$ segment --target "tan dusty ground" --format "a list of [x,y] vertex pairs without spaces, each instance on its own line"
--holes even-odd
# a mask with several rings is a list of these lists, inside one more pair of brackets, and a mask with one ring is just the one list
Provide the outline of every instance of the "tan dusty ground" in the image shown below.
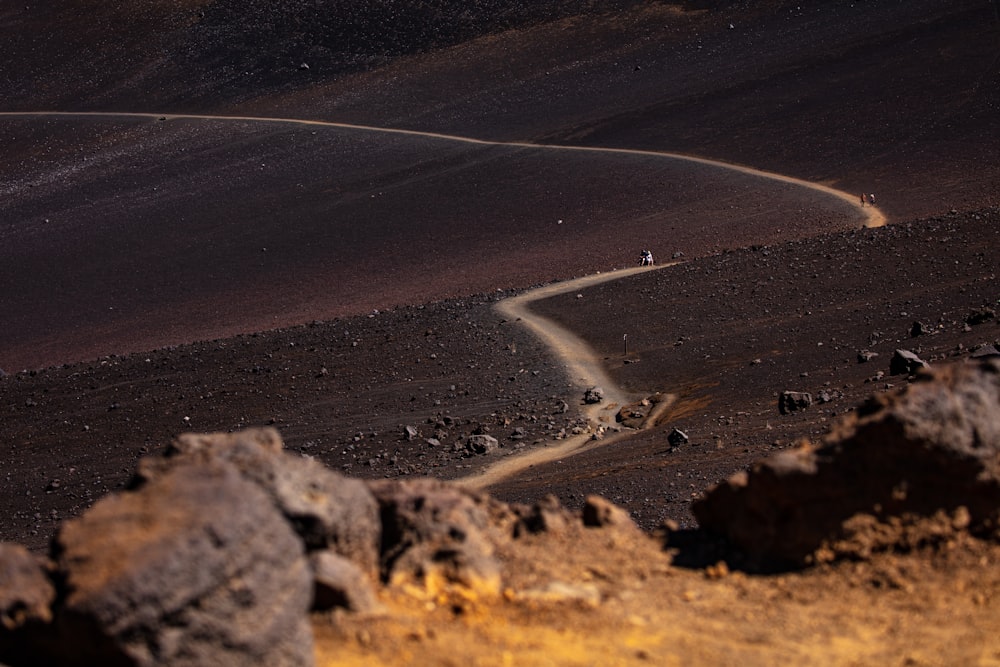
[[591,528],[561,536],[556,550],[551,543],[519,544],[513,581],[500,598],[452,591],[386,597],[387,614],[370,618],[314,617],[319,665],[697,665],[995,665],[1000,663],[1000,548],[962,536],[918,553],[877,557],[866,563],[842,563],[796,574],[753,576],[711,568],[698,570],[670,566],[670,559],[651,538],[610,541]]

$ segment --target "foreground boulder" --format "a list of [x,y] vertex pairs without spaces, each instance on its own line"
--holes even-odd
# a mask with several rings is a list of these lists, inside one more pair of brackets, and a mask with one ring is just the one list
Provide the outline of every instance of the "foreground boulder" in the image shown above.
[[55,598],[55,589],[42,562],[21,545],[0,542],[0,661],[28,664],[35,645],[45,640],[38,636],[52,619],[51,606]]
[[313,664],[311,630],[307,616],[312,594],[312,577],[301,542],[261,488],[239,475],[232,467],[212,463],[178,466],[135,491],[106,497],[79,518],[62,524],[54,546],[58,580],[64,581],[65,597],[58,609],[49,648],[57,665],[123,664],[136,665],[309,665]]
[[282,438],[274,428],[259,428],[230,433],[182,434],[171,444],[163,458],[150,458],[141,460],[135,484],[144,484],[181,465],[221,463],[235,468],[240,475],[266,492],[275,505],[294,527],[308,550],[331,550],[354,562],[373,579],[378,575],[380,528],[377,502],[364,482],[346,477],[313,460],[284,452]]
[[951,366],[920,375],[915,382],[898,393],[876,397],[855,412],[818,446],[807,444],[796,450],[779,453],[709,491],[692,509],[703,529],[725,536],[756,563],[801,565],[834,555],[838,545],[858,544],[857,530],[875,530],[873,521],[858,518],[871,517],[880,528],[932,517],[939,523],[942,512],[959,528],[967,528],[978,534],[1000,534],[1000,363],[993,359],[971,364]]

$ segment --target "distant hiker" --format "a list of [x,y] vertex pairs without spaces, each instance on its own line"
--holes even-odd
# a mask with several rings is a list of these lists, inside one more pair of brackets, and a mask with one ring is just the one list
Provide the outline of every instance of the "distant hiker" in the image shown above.
[[860,198],[860,203],[861,207],[864,207],[866,203],[866,195],[865,193],[861,193]]
[[876,202],[875,196],[873,193],[869,193],[868,196],[869,203],[871,206],[875,206]]
[[643,250],[640,256],[640,260],[639,262],[640,266],[652,266],[654,262],[652,254],[650,250]]

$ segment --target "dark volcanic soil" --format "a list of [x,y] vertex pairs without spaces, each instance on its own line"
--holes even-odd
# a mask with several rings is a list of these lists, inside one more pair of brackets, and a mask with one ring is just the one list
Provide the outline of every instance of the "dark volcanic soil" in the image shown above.
[[[963,329],[971,309],[995,306],[1000,156],[1000,42],[993,2],[910,0],[884,3],[637,3],[553,21],[535,14],[508,24],[477,23],[474,41],[459,30],[443,41],[399,37],[408,47],[365,52],[347,68],[287,65],[288,41],[266,46],[281,67],[250,72],[246,58],[261,35],[224,21],[229,3],[100,4],[101,11],[70,10],[68,2],[4,10],[4,110],[179,111],[325,119],[505,140],[679,151],[734,161],[858,191],[874,190],[896,227],[858,232],[858,211],[812,191],[650,157],[475,146],[425,138],[238,121],[1,117],[0,189],[6,198],[0,224],[0,365],[12,373],[0,379],[3,536],[41,549],[55,524],[126,481],[136,459],[181,432],[275,423],[291,446],[359,476],[421,474],[457,477],[484,463],[453,448],[477,428],[500,437],[503,456],[575,425],[578,396],[540,345],[489,310],[496,297],[542,282],[622,266],[648,245],[661,260],[680,250],[687,264],[539,306],[591,339],[626,386],[678,393],[681,400],[653,432],[499,485],[503,497],[530,499],[555,490],[570,503],[596,491],[626,505],[647,527],[669,517],[685,523],[691,494],[773,448],[824,428],[826,419],[899,378],[864,382],[886,368],[893,347],[908,345],[934,363],[1000,337],[995,321]],[[776,415],[775,391],[826,391],[832,400],[791,418]],[[675,425],[691,432],[693,445],[669,453],[663,433]],[[635,363],[623,365],[616,346],[628,332]],[[913,319],[937,333],[909,340]],[[858,365],[862,348],[880,355]],[[319,319],[326,322],[249,334]],[[405,441],[406,424],[421,432]]]

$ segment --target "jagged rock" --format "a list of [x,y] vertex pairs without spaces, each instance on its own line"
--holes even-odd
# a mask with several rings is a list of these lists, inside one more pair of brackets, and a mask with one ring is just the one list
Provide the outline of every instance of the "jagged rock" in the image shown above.
[[632,519],[628,511],[599,496],[590,495],[585,498],[582,514],[583,525],[590,527],[612,527],[638,531],[639,529]]
[[933,329],[927,325],[921,322],[917,321],[911,326],[910,333],[910,337],[917,337],[933,333]]
[[587,404],[596,404],[601,403],[604,399],[604,393],[603,388],[596,386],[587,389],[584,394],[584,402]]
[[52,620],[51,607],[56,596],[56,592],[42,561],[19,544],[0,543],[0,662],[12,665],[26,665],[35,663],[41,649],[47,642],[48,623]]
[[356,613],[371,613],[381,608],[374,590],[372,582],[356,564],[340,555],[330,551],[317,551],[309,554],[309,563],[314,577],[314,590],[312,607],[313,611],[323,611],[335,608],[343,608]]
[[403,437],[408,441],[412,441],[419,437],[419,433],[418,429],[410,425],[406,425],[403,430]]
[[666,438],[672,448],[676,448],[689,443],[690,439],[688,435],[683,431],[674,427]]
[[897,349],[890,363],[890,375],[910,375],[916,373],[919,369],[929,368],[929,364],[922,360],[914,353],[908,350]]
[[499,449],[499,442],[495,437],[483,434],[469,436],[466,442],[466,447],[467,451],[473,454],[489,454]]
[[510,440],[522,440],[527,436],[526,431],[524,427],[515,427],[512,432],[510,436]]
[[899,392],[877,396],[843,420],[819,447],[808,445],[770,457],[709,491],[704,498],[693,505],[693,511],[702,528],[725,536],[756,561],[800,565],[809,562],[822,546],[847,540],[860,523],[851,517],[870,515],[881,523],[907,516],[931,517],[942,511],[952,516],[959,506],[967,508],[969,530],[1000,535],[1000,379],[1000,360],[992,360],[946,367],[918,377],[916,381]]
[[511,518],[503,519],[502,515],[509,513],[506,506],[483,495],[434,479],[412,479],[408,480],[379,480],[368,483],[381,509],[383,537],[381,559],[383,579],[394,586],[414,582],[432,590],[450,584],[458,584],[484,592],[495,593],[500,591],[501,569],[495,555],[495,544],[505,535],[500,526],[505,522],[513,523]]
[[234,433],[196,434],[182,434],[170,445],[163,458],[148,458],[140,461],[135,484],[148,482],[176,466],[196,462],[202,463],[221,462],[235,467],[240,474],[266,491],[279,509],[287,517],[309,550],[331,549],[352,560],[373,577],[378,574],[378,548],[380,533],[377,504],[368,488],[362,481],[345,477],[313,460],[292,455],[284,451],[280,435],[273,428],[243,430]]
[[783,391],[779,398],[779,413],[786,414],[808,408],[813,404],[813,399],[811,394],[807,392]]
[[261,487],[243,478],[232,466],[210,463],[179,465],[136,491],[105,497],[79,518],[63,523],[54,545],[58,579],[65,582],[66,597],[56,612],[56,633],[50,646],[59,664],[200,665],[312,665],[313,661],[311,630],[307,615],[312,592],[312,580],[301,542]]

